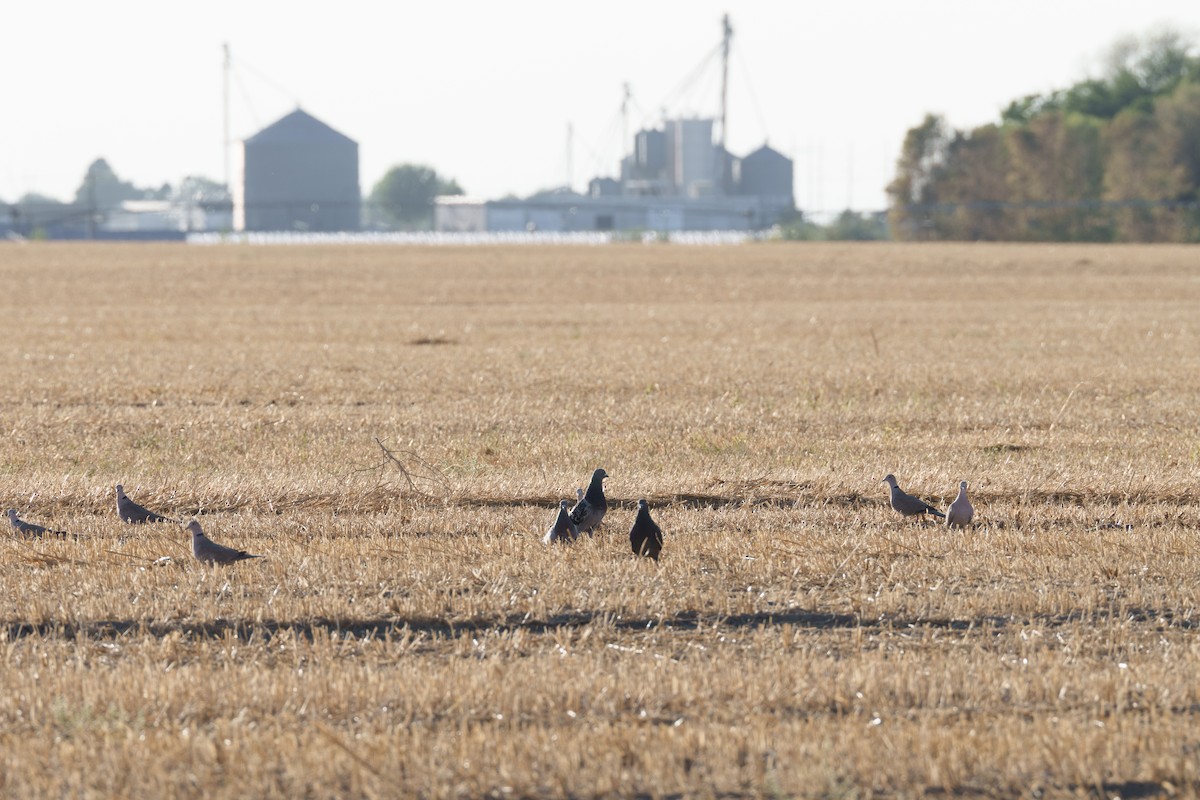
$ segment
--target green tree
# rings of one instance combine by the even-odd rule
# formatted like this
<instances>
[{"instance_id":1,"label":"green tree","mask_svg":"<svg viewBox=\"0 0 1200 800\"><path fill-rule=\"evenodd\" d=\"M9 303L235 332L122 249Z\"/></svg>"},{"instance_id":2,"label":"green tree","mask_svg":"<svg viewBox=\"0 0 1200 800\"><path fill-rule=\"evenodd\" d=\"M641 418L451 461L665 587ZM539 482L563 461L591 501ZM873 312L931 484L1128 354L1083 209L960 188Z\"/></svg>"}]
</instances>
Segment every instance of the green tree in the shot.
<instances>
[{"instance_id":1,"label":"green tree","mask_svg":"<svg viewBox=\"0 0 1200 800\"><path fill-rule=\"evenodd\" d=\"M1080 241L1200 241L1200 54L1181 34L1168 30L1149 36L1128 38L1112 46L1101 75L1044 95L1028 95L1010 103L1002 112L1000 122L964 132L951 130L933 114L907 133L894 180L889 186L891 227L896 238L993 239Z\"/></svg>"},{"instance_id":2,"label":"green tree","mask_svg":"<svg viewBox=\"0 0 1200 800\"><path fill-rule=\"evenodd\" d=\"M464 194L457 181L444 179L431 167L413 164L402 164L393 167L376 183L367 199L369 224L376 226L412 230L432 228L434 199L439 196Z\"/></svg>"},{"instance_id":3,"label":"green tree","mask_svg":"<svg viewBox=\"0 0 1200 800\"><path fill-rule=\"evenodd\" d=\"M938 201L938 183L950 149L951 133L940 116L927 114L922 123L907 132L898 163L896 176L886 189L892 200L889 223L899 239L928 238L936 220L935 212Z\"/></svg>"},{"instance_id":4,"label":"green tree","mask_svg":"<svg viewBox=\"0 0 1200 800\"><path fill-rule=\"evenodd\" d=\"M133 184L120 179L104 158L98 158L89 166L82 182L75 194L74 203L85 208L103 210L115 208L127 200L141 199L146 196L146 192L137 188Z\"/></svg>"}]
</instances>

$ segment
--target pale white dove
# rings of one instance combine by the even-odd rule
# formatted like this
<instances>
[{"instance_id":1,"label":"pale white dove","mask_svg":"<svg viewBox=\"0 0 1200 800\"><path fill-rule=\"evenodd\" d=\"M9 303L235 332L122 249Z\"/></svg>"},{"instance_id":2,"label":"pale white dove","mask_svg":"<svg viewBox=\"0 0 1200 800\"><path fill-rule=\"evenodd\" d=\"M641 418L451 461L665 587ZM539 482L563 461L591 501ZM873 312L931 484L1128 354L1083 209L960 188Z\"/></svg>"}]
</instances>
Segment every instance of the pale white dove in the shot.
<instances>
[{"instance_id":1,"label":"pale white dove","mask_svg":"<svg viewBox=\"0 0 1200 800\"><path fill-rule=\"evenodd\" d=\"M949 508L946 517L947 526L964 527L972 522L974 510L968 498L967 491L968 485L967 481L961 481L959 485L959 493Z\"/></svg>"},{"instance_id":2,"label":"pale white dove","mask_svg":"<svg viewBox=\"0 0 1200 800\"><path fill-rule=\"evenodd\" d=\"M547 531L542 540L544 544L551 544L557 542L564 542L568 543L576 540L580 536L578 527L571 521L568 507L570 503L566 500L561 500L558 512L555 521Z\"/></svg>"}]
</instances>

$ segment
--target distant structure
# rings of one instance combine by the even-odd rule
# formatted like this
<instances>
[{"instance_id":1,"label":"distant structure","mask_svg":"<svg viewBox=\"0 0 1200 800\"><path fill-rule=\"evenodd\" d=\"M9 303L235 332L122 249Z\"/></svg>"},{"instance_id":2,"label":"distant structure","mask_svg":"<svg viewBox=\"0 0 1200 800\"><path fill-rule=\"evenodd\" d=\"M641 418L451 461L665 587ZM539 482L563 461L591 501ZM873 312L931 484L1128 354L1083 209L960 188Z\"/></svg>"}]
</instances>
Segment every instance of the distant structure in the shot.
<instances>
[{"instance_id":1,"label":"distant structure","mask_svg":"<svg viewBox=\"0 0 1200 800\"><path fill-rule=\"evenodd\" d=\"M524 199L486 200L451 197L437 198L435 209L435 228L440 231L469 232L541 231L558 232L653 230L673 231L752 230L769 228L794 211L793 161L765 144L742 159L733 155L725 148L728 59L732 30L727 17L723 19L721 106L719 116L666 118L658 128L640 130L633 138L631 151L621 160L619 178L593 177L585 195L566 188L543 192Z\"/></svg>"},{"instance_id":2,"label":"distant structure","mask_svg":"<svg viewBox=\"0 0 1200 800\"><path fill-rule=\"evenodd\" d=\"M360 228L361 200L357 143L302 110L297 109L244 141L242 145L242 162L235 176L233 191L234 203L233 226L236 231L354 231Z\"/></svg>"}]
</instances>

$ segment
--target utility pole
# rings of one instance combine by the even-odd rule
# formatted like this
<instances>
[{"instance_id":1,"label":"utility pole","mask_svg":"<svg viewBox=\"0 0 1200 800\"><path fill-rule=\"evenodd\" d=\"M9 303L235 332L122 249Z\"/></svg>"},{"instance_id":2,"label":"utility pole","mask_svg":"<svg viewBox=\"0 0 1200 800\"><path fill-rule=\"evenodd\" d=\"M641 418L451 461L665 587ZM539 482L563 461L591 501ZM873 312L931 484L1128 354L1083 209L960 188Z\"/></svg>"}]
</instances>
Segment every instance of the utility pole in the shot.
<instances>
[{"instance_id":1,"label":"utility pole","mask_svg":"<svg viewBox=\"0 0 1200 800\"><path fill-rule=\"evenodd\" d=\"M230 49L228 43L223 43L223 145L224 167L224 180L226 191L231 193L230 146L230 82L231 62Z\"/></svg>"},{"instance_id":2,"label":"utility pole","mask_svg":"<svg viewBox=\"0 0 1200 800\"><path fill-rule=\"evenodd\" d=\"M568 122L567 127L566 152L566 188L571 191L573 176L573 123Z\"/></svg>"},{"instance_id":3,"label":"utility pole","mask_svg":"<svg viewBox=\"0 0 1200 800\"><path fill-rule=\"evenodd\" d=\"M623 84L623 97L621 105L622 127L622 149L630 146L629 129L629 105L631 98L631 89L628 81Z\"/></svg>"},{"instance_id":4,"label":"utility pole","mask_svg":"<svg viewBox=\"0 0 1200 800\"><path fill-rule=\"evenodd\" d=\"M723 38L722 43L722 73L720 111L720 118L721 132L718 144L723 151L727 143L727 105L729 61L733 31L730 20L729 15L725 14L722 19Z\"/></svg>"}]
</instances>

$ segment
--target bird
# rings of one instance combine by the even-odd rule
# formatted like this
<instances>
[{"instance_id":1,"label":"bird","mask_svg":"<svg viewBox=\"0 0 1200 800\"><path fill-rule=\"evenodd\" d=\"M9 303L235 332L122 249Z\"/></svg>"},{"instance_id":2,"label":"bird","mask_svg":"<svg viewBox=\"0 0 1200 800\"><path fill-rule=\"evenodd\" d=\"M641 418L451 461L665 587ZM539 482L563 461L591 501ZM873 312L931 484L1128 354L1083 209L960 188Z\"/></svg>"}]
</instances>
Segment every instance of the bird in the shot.
<instances>
[{"instance_id":1,"label":"bird","mask_svg":"<svg viewBox=\"0 0 1200 800\"><path fill-rule=\"evenodd\" d=\"M578 528L581 532L592 533L600 524L607 510L607 503L604 493L603 482L608 476L604 468L598 468L593 473L587 489L583 496L570 511L570 519Z\"/></svg>"},{"instance_id":2,"label":"bird","mask_svg":"<svg viewBox=\"0 0 1200 800\"><path fill-rule=\"evenodd\" d=\"M568 508L569 502L565 499L560 501L559 509L555 521L547 531L542 540L544 544L551 544L555 542L573 542L580 536L578 527L571 521Z\"/></svg>"},{"instance_id":3,"label":"bird","mask_svg":"<svg viewBox=\"0 0 1200 800\"><path fill-rule=\"evenodd\" d=\"M638 503L638 509L636 517L630 532L631 547L634 554L649 557L657 561L663 545L663 533L660 527L651 517L649 512L648 503L645 499L640 499Z\"/></svg>"},{"instance_id":4,"label":"bird","mask_svg":"<svg viewBox=\"0 0 1200 800\"><path fill-rule=\"evenodd\" d=\"M972 522L974 510L967 496L968 481L961 481L959 485L959 494L949 507L946 517L947 526L964 527Z\"/></svg>"},{"instance_id":5,"label":"bird","mask_svg":"<svg viewBox=\"0 0 1200 800\"><path fill-rule=\"evenodd\" d=\"M894 475L889 473L882 481L890 485L890 501L891 507L905 517L914 516L928 512L944 518L945 514L922 500L906 493L900 489Z\"/></svg>"},{"instance_id":6,"label":"bird","mask_svg":"<svg viewBox=\"0 0 1200 800\"><path fill-rule=\"evenodd\" d=\"M262 558L262 555L255 555L218 544L212 541L204 534L198 521L192 520L187 527L192 536L192 554L199 561L209 563L229 564L237 561L255 558Z\"/></svg>"},{"instance_id":7,"label":"bird","mask_svg":"<svg viewBox=\"0 0 1200 800\"><path fill-rule=\"evenodd\" d=\"M68 536L68 534L62 531L50 529L44 526L29 522L20 519L16 510L11 508L6 511L11 524L18 532L21 536L41 537L45 534L49 534L62 537Z\"/></svg>"},{"instance_id":8,"label":"bird","mask_svg":"<svg viewBox=\"0 0 1200 800\"><path fill-rule=\"evenodd\" d=\"M118 514L125 522L136 524L151 522L151 523L166 522L178 523L178 521L163 516L151 511L129 499L126 495L121 484L116 484L116 503Z\"/></svg>"}]
</instances>

